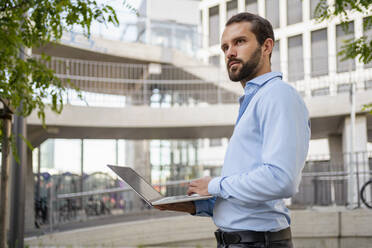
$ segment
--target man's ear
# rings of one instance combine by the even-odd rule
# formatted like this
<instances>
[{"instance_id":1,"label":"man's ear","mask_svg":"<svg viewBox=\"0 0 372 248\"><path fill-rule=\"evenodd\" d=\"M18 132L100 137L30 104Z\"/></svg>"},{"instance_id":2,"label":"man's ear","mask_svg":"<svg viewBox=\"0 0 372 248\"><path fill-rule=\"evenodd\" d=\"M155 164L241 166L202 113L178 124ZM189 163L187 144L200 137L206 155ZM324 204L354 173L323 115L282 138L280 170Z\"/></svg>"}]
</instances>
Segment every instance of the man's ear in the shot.
<instances>
[{"instance_id":1,"label":"man's ear","mask_svg":"<svg viewBox=\"0 0 372 248\"><path fill-rule=\"evenodd\" d=\"M262 46L263 48L263 53L267 55L268 56L269 56L270 52L271 54L274 46L274 42L271 38L267 38L264 42Z\"/></svg>"}]
</instances>

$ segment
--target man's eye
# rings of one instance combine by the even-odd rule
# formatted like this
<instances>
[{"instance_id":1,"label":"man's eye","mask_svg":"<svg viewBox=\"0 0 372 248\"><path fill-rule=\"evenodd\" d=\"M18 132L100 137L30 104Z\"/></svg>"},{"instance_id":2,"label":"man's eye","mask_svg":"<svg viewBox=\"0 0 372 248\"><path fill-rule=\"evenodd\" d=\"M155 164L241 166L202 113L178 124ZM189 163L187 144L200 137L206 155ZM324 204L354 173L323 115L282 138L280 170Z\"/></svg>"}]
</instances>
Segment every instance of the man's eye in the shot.
<instances>
[{"instance_id":1,"label":"man's eye","mask_svg":"<svg viewBox=\"0 0 372 248\"><path fill-rule=\"evenodd\" d=\"M244 43L244 40L242 39L240 39L236 41L236 44L240 44Z\"/></svg>"}]
</instances>

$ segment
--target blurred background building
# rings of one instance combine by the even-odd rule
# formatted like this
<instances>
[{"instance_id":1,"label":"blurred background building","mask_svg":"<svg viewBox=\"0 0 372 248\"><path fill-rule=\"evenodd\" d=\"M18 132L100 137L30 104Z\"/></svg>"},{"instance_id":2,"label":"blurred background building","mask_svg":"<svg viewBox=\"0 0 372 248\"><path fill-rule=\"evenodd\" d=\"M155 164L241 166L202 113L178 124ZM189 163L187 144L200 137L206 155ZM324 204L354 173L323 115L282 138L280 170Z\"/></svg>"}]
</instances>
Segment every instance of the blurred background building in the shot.
<instances>
[{"instance_id":1,"label":"blurred background building","mask_svg":"<svg viewBox=\"0 0 372 248\"><path fill-rule=\"evenodd\" d=\"M82 98L72 89L65 96L65 106L61 115L46 114L47 129L43 129L35 113L28 118L28 138L35 147L30 160L26 201L26 233L33 234L39 229L52 230L69 224L151 211L118 177L107 169L106 164L128 165L134 168L165 195L185 193L186 181L206 175L215 176L219 174L238 111L238 98L243 92L240 86L228 80L219 41L226 21L237 12L248 11L270 19L276 38L272 59L272 70L283 72L284 77L303 97L310 111L312 135L309 153L298 194L287 202L291 207L328 206L360 207L358 193L361 185L370 178L372 167L372 118L361 107L372 101L372 64L364 65L356 59L342 61L338 55L344 40L366 35L371 39L372 29L364 30L362 23L365 16L357 14L351 16L347 33L337 18L320 24L314 18L315 0L144 0L138 2L138 17L117 6L121 27L112 27L96 24L92 35L88 40L77 30L65 34L61 42L32 50L36 58L43 52L52 57L49 65L62 80L68 79L80 88ZM356 114L352 115L352 105Z\"/></svg>"}]
</instances>

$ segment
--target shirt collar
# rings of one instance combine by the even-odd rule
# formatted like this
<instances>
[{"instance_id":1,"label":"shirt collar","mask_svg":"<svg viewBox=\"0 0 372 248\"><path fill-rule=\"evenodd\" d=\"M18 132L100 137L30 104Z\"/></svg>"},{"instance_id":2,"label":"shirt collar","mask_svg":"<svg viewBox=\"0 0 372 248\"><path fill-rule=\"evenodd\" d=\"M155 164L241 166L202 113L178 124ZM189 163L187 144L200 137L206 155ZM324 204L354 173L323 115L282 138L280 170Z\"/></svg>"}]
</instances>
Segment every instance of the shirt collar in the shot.
<instances>
[{"instance_id":1,"label":"shirt collar","mask_svg":"<svg viewBox=\"0 0 372 248\"><path fill-rule=\"evenodd\" d=\"M282 78L282 73L280 72L269 72L254 78L246 83L244 90L246 94L246 92L250 86L250 84L254 84L260 87L267 82L276 77L278 77Z\"/></svg>"}]
</instances>

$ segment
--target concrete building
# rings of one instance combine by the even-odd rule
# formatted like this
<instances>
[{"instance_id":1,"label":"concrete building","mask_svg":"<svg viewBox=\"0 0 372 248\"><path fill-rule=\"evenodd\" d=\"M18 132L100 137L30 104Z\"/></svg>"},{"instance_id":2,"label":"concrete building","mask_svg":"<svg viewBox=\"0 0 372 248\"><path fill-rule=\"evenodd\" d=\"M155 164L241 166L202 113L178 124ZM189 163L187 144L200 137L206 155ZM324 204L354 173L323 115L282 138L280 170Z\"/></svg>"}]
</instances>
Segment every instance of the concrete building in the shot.
<instances>
[{"instance_id":1,"label":"concrete building","mask_svg":"<svg viewBox=\"0 0 372 248\"><path fill-rule=\"evenodd\" d=\"M47 139L125 139L126 163L134 165L139 172L149 180L183 180L208 174L212 176L217 175L223 159L223 151L233 130L238 110L237 97L242 94L242 87L229 81L224 66L224 62L218 43L224 24L228 17L238 12L248 10L270 18L273 23L277 40L272 59L273 69L282 71L285 79L301 93L309 109L312 126L312 139L328 139L329 153L320 158L310 158L304 172L304 176L299 195L293 199L293 204L356 206L357 187L367 179L366 174L371 169L370 156L367 146L372 140L372 117L361 108L372 100L372 65L362 65L359 61L343 62L336 56L341 40L349 36L344 33L337 20L320 24L311 18L311 11L317 1L261 0L256 1L242 0L225 1L221 0L193 1L165 1L171 8L182 7L185 19L180 15L159 6L160 1L144 1L140 9L145 15L136 25L139 31L137 38L143 43L131 43L109 40L96 36L88 40L75 33L65 34L61 44L49 45L33 51L36 55L44 52L52 56L49 66L55 70L58 77L64 80L69 79L82 90L83 101L70 90L66 95L66 104L61 116L47 111L46 118L47 129L43 129L35 112L27 120L28 130L27 137L36 148ZM34 176L32 172L32 159L29 159L26 206L34 206ZM355 38L371 30L361 30L361 23L364 16L354 15L349 29L354 31ZM34 227L33 207L26 207L26 226L29 230ZM353 116L348 92L354 86L355 116ZM201 47L194 47L194 37L201 37ZM159 167L164 174L156 174L156 179L151 173ZM358 170L360 177L350 176L352 170ZM151 156L157 152L161 154L156 159ZM167 153L168 159L160 157ZM200 20L202 25L197 27Z\"/></svg>"},{"instance_id":2,"label":"concrete building","mask_svg":"<svg viewBox=\"0 0 372 248\"><path fill-rule=\"evenodd\" d=\"M372 82L371 78L372 68L372 63L365 65L357 59L342 61L342 56L338 55L342 48L343 42L348 39L366 36L370 39L372 34L372 28L365 30L363 26L363 20L368 16L357 13L350 13L351 18L346 27L340 24L341 20L337 18L324 22L319 22L314 19L314 11L320 0L204 0L199 4L202 18L203 42L203 49L207 51L207 56L203 59L224 69L224 58L220 48L220 38L227 20L236 13L246 11L265 17L272 23L276 40L272 57L272 70L283 71L284 79L296 88L304 98L311 111L316 106L322 107L319 112L322 116L321 118L312 118L312 139L324 138L328 139L332 163L341 164L337 159L342 154L367 151L368 142L371 142L370 117L360 109L351 109L352 104L345 105L343 114L332 112L325 113L325 109L331 104L339 105L344 100L348 101L348 93L353 90L353 97L360 100L361 94L372 100ZM348 189L350 202L355 202L357 196L355 182L360 179L350 178ZM336 170L346 170L352 173L358 172L365 173L372 169L367 166L356 165L348 168L340 168ZM347 164L355 164L362 159L359 155L343 157ZM314 131L319 123L324 131L318 132ZM324 98L323 104L316 101ZM356 116L347 114L356 111ZM363 178L360 183L365 182Z\"/></svg>"}]
</instances>

